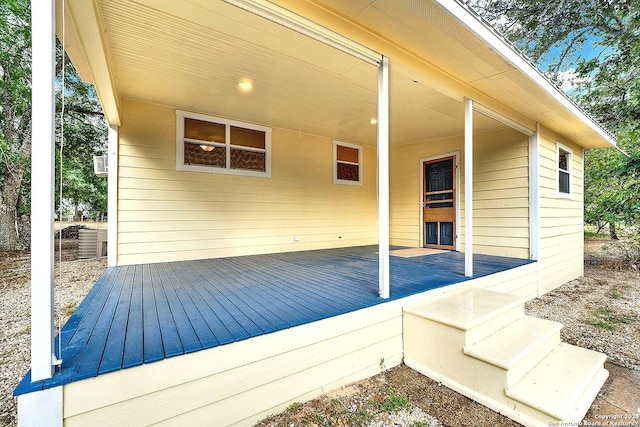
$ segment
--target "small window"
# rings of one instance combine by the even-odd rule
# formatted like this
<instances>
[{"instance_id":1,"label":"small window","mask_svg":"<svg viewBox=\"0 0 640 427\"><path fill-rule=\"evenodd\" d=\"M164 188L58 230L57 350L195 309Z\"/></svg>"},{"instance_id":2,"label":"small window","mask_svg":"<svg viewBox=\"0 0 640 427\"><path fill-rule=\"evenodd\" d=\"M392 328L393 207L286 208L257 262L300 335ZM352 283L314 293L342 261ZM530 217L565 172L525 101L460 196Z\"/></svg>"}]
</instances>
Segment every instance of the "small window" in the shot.
<instances>
[{"instance_id":1,"label":"small window","mask_svg":"<svg viewBox=\"0 0 640 427\"><path fill-rule=\"evenodd\" d=\"M559 198L560 197L566 198L571 197L571 179L572 151L568 148L557 143L557 166L558 180L557 185Z\"/></svg>"},{"instance_id":2,"label":"small window","mask_svg":"<svg viewBox=\"0 0 640 427\"><path fill-rule=\"evenodd\" d=\"M334 141L333 160L333 180L334 184L362 185L362 146L342 142Z\"/></svg>"},{"instance_id":3,"label":"small window","mask_svg":"<svg viewBox=\"0 0 640 427\"><path fill-rule=\"evenodd\" d=\"M271 128L209 116L181 111L177 111L177 127L176 164L177 170L270 177L270 158Z\"/></svg>"}]
</instances>

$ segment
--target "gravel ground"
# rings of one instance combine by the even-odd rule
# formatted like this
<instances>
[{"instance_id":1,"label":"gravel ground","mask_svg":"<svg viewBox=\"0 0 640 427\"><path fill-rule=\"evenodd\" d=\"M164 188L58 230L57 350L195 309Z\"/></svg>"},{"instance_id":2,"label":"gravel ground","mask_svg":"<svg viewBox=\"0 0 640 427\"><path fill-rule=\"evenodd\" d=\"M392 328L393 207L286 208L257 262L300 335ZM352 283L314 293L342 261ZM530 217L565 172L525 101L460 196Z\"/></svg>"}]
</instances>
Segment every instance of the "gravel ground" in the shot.
<instances>
[{"instance_id":1,"label":"gravel ground","mask_svg":"<svg viewBox=\"0 0 640 427\"><path fill-rule=\"evenodd\" d=\"M30 259L28 251L4 252L0 254L0 326L0 367L0 426L16 426L17 414L16 400L12 396L13 390L29 369L30 359ZM106 267L106 259L102 258L86 260L77 260L77 240L63 240L62 249L62 263L56 262L55 305L57 312L55 317L56 329L65 322L90 289ZM56 260L59 260L58 242L56 239Z\"/></svg>"},{"instance_id":2,"label":"gravel ground","mask_svg":"<svg viewBox=\"0 0 640 427\"><path fill-rule=\"evenodd\" d=\"M620 411L620 407L602 394L622 383L629 389L633 399L640 395L640 274L622 265L603 248L605 244L597 240L586 245L585 256L587 263L584 277L568 283L541 298L526 304L527 314L559 321L565 325L562 334L563 341L607 353L609 360L610 379L587 415L592 420L597 411ZM421 427L434 426L514 427L518 424L419 374L405 366L399 366L306 403L294 404L286 411L263 421L258 426L297 426L301 425L334 426L366 425L372 427L402 426ZM0 425L16 426L16 402L10 395L28 369L30 357L29 324L30 293L29 286L29 252L5 252L0 255L0 366ZM61 271L56 268L56 306L58 310L56 324L63 324L106 267L106 259L77 260L77 241L63 240Z\"/></svg>"}]
</instances>

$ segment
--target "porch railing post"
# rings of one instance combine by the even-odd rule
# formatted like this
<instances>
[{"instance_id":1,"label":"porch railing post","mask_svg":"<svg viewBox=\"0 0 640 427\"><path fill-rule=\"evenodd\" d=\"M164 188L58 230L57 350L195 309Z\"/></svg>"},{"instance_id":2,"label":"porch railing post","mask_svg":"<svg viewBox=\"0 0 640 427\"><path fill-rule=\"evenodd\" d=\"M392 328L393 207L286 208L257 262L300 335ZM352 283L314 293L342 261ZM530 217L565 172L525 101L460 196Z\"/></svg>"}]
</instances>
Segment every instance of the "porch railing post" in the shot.
<instances>
[{"instance_id":1,"label":"porch railing post","mask_svg":"<svg viewBox=\"0 0 640 427\"><path fill-rule=\"evenodd\" d=\"M55 73L55 1L31 1L32 20L32 144L31 157L32 161L31 196L31 380L36 381L49 378L53 375L54 345L54 318L53 314L54 256L54 145L55 121L54 85Z\"/></svg>"},{"instance_id":2,"label":"porch railing post","mask_svg":"<svg viewBox=\"0 0 640 427\"><path fill-rule=\"evenodd\" d=\"M389 67L388 58L383 56L379 65L378 78L378 133L377 137L378 161L378 212L379 256L379 296L383 298L389 298L390 294L389 251L390 238L389 233L390 220L389 215L389 105Z\"/></svg>"},{"instance_id":3,"label":"porch railing post","mask_svg":"<svg viewBox=\"0 0 640 427\"><path fill-rule=\"evenodd\" d=\"M464 112L465 124L464 128L465 184L465 276L469 277L473 276L473 102L470 98L465 98L464 103Z\"/></svg>"}]
</instances>

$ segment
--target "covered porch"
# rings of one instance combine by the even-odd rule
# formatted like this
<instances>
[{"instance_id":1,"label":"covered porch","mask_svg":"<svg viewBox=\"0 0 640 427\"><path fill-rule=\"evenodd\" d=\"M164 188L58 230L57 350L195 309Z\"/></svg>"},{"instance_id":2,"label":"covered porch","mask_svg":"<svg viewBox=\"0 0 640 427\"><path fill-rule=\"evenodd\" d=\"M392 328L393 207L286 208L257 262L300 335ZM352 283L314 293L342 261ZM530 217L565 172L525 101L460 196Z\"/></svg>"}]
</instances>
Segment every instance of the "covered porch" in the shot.
<instances>
[{"instance_id":1,"label":"covered porch","mask_svg":"<svg viewBox=\"0 0 640 427\"><path fill-rule=\"evenodd\" d=\"M482 255L477 255L474 260L474 277L464 277L464 254L459 252L422 250L415 248L392 247L390 261L391 294L389 300L378 296L378 246L367 246L187 261L109 267L95 285L62 330L62 363L51 379L33 382L29 373L16 390L16 395L67 384L109 373L236 342L322 320L437 289L477 279L530 264L530 260Z\"/></svg>"}]
</instances>

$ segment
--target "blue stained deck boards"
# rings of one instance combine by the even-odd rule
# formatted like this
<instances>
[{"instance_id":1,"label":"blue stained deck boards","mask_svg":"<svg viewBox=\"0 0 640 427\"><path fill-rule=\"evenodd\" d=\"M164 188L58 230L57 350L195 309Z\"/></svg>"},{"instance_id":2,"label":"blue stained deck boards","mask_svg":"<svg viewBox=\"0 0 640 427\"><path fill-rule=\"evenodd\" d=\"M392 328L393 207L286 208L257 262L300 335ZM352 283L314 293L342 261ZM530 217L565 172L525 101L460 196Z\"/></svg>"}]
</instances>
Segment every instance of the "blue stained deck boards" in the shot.
<instances>
[{"instance_id":1,"label":"blue stained deck boards","mask_svg":"<svg viewBox=\"0 0 640 427\"><path fill-rule=\"evenodd\" d=\"M356 247L202 260L112 267L108 267L61 331L63 364L51 379L31 383L29 372L15 390L15 395L57 386L87 378L265 334L342 314L440 287L469 280L464 275L464 253L450 252L406 258L390 257L391 297L386 300L378 297L378 261L377 246ZM527 264L529 260L479 255L474 256L474 279Z\"/></svg>"}]
</instances>

